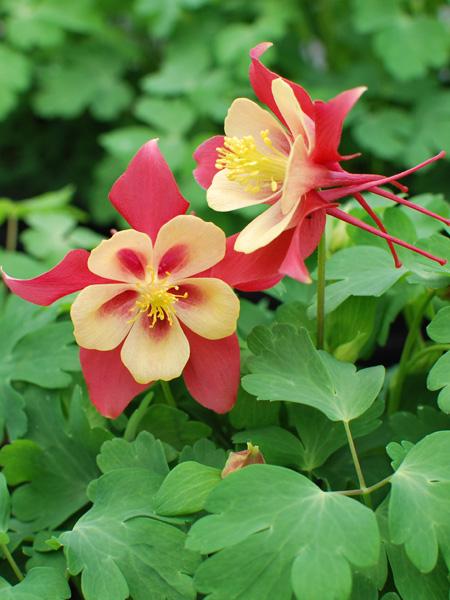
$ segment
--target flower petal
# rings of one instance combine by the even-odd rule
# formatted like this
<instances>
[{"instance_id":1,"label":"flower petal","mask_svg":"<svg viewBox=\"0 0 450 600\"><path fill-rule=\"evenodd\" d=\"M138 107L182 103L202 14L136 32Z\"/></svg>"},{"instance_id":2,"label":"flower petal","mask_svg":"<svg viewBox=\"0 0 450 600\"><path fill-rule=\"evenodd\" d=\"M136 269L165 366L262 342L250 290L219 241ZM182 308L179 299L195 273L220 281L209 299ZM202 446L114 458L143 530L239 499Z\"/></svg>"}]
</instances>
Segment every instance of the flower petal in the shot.
<instances>
[{"instance_id":1,"label":"flower petal","mask_svg":"<svg viewBox=\"0 0 450 600\"><path fill-rule=\"evenodd\" d=\"M279 236L272 242L266 246L249 254L238 252L233 248L238 234L227 238L227 249L224 259L210 270L209 275L223 280L234 288L244 291L259 291L270 288L281 280L283 276L279 271L290 244L294 229L290 229Z\"/></svg>"},{"instance_id":2,"label":"flower petal","mask_svg":"<svg viewBox=\"0 0 450 600\"><path fill-rule=\"evenodd\" d=\"M218 157L217 150L218 147L222 147L224 142L224 136L218 135L210 138L198 146L193 155L198 165L194 172L194 176L199 185L206 189L210 186L213 179L218 170L215 166Z\"/></svg>"},{"instance_id":3,"label":"flower petal","mask_svg":"<svg viewBox=\"0 0 450 600\"><path fill-rule=\"evenodd\" d=\"M290 226L301 199L298 199L289 213L283 214L281 210L281 203L278 202L274 204L248 224L238 236L235 245L235 250L239 252L250 253L263 247L271 242Z\"/></svg>"},{"instance_id":4,"label":"flower petal","mask_svg":"<svg viewBox=\"0 0 450 600\"><path fill-rule=\"evenodd\" d=\"M198 403L218 413L224 413L230 411L236 400L240 379L240 353L238 340L236 334L220 340L208 340L197 335L191 331L184 329L192 351L183 373L185 383L190 393Z\"/></svg>"},{"instance_id":5,"label":"flower petal","mask_svg":"<svg viewBox=\"0 0 450 600\"><path fill-rule=\"evenodd\" d=\"M178 294L187 294L186 298L179 299L175 307L176 313L182 323L197 334L208 339L220 339L231 335L235 331L240 308L239 300L229 285L219 279L206 277L207 278L189 278L177 282L179 286Z\"/></svg>"},{"instance_id":6,"label":"flower petal","mask_svg":"<svg viewBox=\"0 0 450 600\"><path fill-rule=\"evenodd\" d=\"M293 144L286 171L286 175L281 198L281 208L284 214L289 213L293 207L303 195L312 190L329 184L331 176L329 169L313 162L309 159L303 136L298 136ZM341 177L340 173L336 174Z\"/></svg>"},{"instance_id":7,"label":"flower petal","mask_svg":"<svg viewBox=\"0 0 450 600\"><path fill-rule=\"evenodd\" d=\"M280 76L271 71L260 62L259 57L273 44L269 42L262 42L250 51L251 63L249 73L250 81L256 95L261 102L267 105L274 114L283 122L283 118L273 97L271 86L272 81ZM283 78L293 90L296 97L299 102L302 109L309 117L314 118L314 106L307 92L299 85L293 82Z\"/></svg>"},{"instance_id":8,"label":"flower petal","mask_svg":"<svg viewBox=\"0 0 450 600\"><path fill-rule=\"evenodd\" d=\"M131 161L126 171L114 184L109 195L110 200L116 209L125 219L133 229L146 233L154 240L161 226L175 216L186 212L188 204L181 194L171 171L158 147L157 140L151 140L140 149Z\"/></svg>"},{"instance_id":9,"label":"flower petal","mask_svg":"<svg viewBox=\"0 0 450 600\"><path fill-rule=\"evenodd\" d=\"M91 253L88 262L88 266L92 273L120 281L133 283L140 279L145 279L147 265L152 265L152 242L149 236L143 233L131 229L123 231L117 232L110 238L101 242Z\"/></svg>"},{"instance_id":10,"label":"flower petal","mask_svg":"<svg viewBox=\"0 0 450 600\"><path fill-rule=\"evenodd\" d=\"M239 98L234 100L228 111L227 117L225 118L224 127L226 136L241 138L245 136L252 135L256 145L260 151L267 154L272 152L264 142L261 136L262 131L268 130L270 138L275 148L287 154L289 152L290 144L288 137L283 128L273 116L267 111L254 102L246 98Z\"/></svg>"},{"instance_id":11,"label":"flower petal","mask_svg":"<svg viewBox=\"0 0 450 600\"><path fill-rule=\"evenodd\" d=\"M52 269L36 277L29 279L17 279L8 275L2 271L3 280L10 290L15 294L26 300L35 304L46 306L67 295L80 290L87 286L102 283L111 283L111 280L106 280L90 272L87 265L89 256L89 252L80 249L68 252L61 262Z\"/></svg>"},{"instance_id":12,"label":"flower petal","mask_svg":"<svg viewBox=\"0 0 450 600\"><path fill-rule=\"evenodd\" d=\"M88 350L80 347L80 359L82 370L87 386L90 398L92 402L103 416L114 419L120 415L135 396L144 391L148 386L137 383L123 364L120 357L121 347L108 351Z\"/></svg>"},{"instance_id":13,"label":"flower petal","mask_svg":"<svg viewBox=\"0 0 450 600\"><path fill-rule=\"evenodd\" d=\"M367 87L358 87L343 92L327 102L315 101L315 108L316 136L316 143L313 155L313 160L323 163L337 161L343 159L338 150L344 121L346 116L353 106L364 92L366 91Z\"/></svg>"},{"instance_id":14,"label":"flower petal","mask_svg":"<svg viewBox=\"0 0 450 600\"><path fill-rule=\"evenodd\" d=\"M121 360L138 383L144 384L157 380L170 380L180 376L189 358L189 344L176 316L171 325L167 319L156 322L155 327L150 327L150 320L146 315L142 315L134 324L123 345L121 353Z\"/></svg>"},{"instance_id":15,"label":"flower petal","mask_svg":"<svg viewBox=\"0 0 450 600\"><path fill-rule=\"evenodd\" d=\"M131 328L132 324L130 320L132 310L135 304L138 294L130 284L105 284L89 286L81 291L71 307L71 316L74 326L74 335L77 342L81 347L103 351L112 350L120 344Z\"/></svg>"},{"instance_id":16,"label":"flower petal","mask_svg":"<svg viewBox=\"0 0 450 600\"><path fill-rule=\"evenodd\" d=\"M181 215L173 219L162 227L158 234L154 249L154 265L159 277L169 272L173 281L196 274L209 268L221 260L225 253L225 234L220 228L210 222L206 222L199 218L191 215Z\"/></svg>"},{"instance_id":17,"label":"flower petal","mask_svg":"<svg viewBox=\"0 0 450 600\"><path fill-rule=\"evenodd\" d=\"M315 136L314 131L315 127L314 122L309 116L304 113L297 99L291 86L281 78L277 78L272 81L272 93L275 101L289 129L295 138L299 135L302 135L310 150L314 146Z\"/></svg>"},{"instance_id":18,"label":"flower petal","mask_svg":"<svg viewBox=\"0 0 450 600\"><path fill-rule=\"evenodd\" d=\"M228 171L225 169L218 172L214 177L211 185L207 191L207 201L209 206L214 210L224 212L242 208L259 204L265 201L268 201L274 197L274 195L268 197L265 191L253 193L245 191L244 186L236 181L231 181L228 177Z\"/></svg>"},{"instance_id":19,"label":"flower petal","mask_svg":"<svg viewBox=\"0 0 450 600\"><path fill-rule=\"evenodd\" d=\"M311 283L311 279L307 268L304 262L307 257L316 249L325 228L326 220L326 209L328 205L315 193L311 193L306 196L300 205L299 216L299 222L294 231L289 249L279 270L284 274L305 283Z\"/></svg>"}]
</instances>

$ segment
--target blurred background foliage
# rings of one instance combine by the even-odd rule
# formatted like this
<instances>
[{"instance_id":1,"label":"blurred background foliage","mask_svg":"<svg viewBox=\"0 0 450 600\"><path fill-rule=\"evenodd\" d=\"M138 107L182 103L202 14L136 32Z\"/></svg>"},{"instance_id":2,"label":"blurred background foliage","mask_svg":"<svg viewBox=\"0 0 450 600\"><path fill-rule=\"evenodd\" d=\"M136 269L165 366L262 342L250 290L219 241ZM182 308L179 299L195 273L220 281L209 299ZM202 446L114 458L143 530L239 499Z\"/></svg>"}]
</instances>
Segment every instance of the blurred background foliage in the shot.
<instances>
[{"instance_id":1,"label":"blurred background foliage","mask_svg":"<svg viewBox=\"0 0 450 600\"><path fill-rule=\"evenodd\" d=\"M29 228L20 239L29 255L52 262L65 250L79 245L89 247L97 242L97 235L78 223L84 221L99 233L113 226L117 217L107 201L108 189L140 145L152 137L161 137L161 146L196 214L209 217L203 193L192 178L194 148L209 135L222 131L224 117L231 101L238 96L253 96L247 77L249 48L267 39L276 43L263 59L273 69L306 86L314 98L326 99L348 87L366 84L369 89L349 118L343 148L347 152L363 151L363 156L348 166L352 170L393 173L445 148L450 153L450 4L442 0L226 0L133 0L0 0L0 226L10 220L10 243L15 237L15 222L23 220ZM414 191L449 191L448 162L444 161L414 178ZM241 227L243 215L214 214L214 219L230 233Z\"/></svg>"}]
</instances>

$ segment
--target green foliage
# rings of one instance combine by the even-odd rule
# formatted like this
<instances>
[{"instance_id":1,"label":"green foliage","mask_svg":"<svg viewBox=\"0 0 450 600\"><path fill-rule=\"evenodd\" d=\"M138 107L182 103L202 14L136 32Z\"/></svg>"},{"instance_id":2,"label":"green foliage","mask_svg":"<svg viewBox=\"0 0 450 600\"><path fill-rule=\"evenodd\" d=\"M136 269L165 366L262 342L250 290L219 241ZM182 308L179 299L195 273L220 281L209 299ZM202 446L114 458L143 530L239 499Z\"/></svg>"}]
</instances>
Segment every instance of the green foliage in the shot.
<instances>
[{"instance_id":1,"label":"green foliage","mask_svg":"<svg viewBox=\"0 0 450 600\"><path fill-rule=\"evenodd\" d=\"M450 228L420 213L369 194L365 196L390 233L448 260L444 267L397 247L403 267L396 269L385 241L329 217L327 223L326 306L324 350L316 350L316 254L307 259L314 283L305 285L286 277L265 296L244 295L238 327L244 385L230 414L217 415L194 403L181 380L173 386L174 403L155 384L138 409L134 401L116 421L99 416L84 390L68 312L70 298L50 308L39 308L8 295L0 283L0 582L0 600L200 600L310 600L442 600L449 597L450 408ZM234 234L254 213L212 214L192 176L192 150L208 136L223 132L223 120L234 97L255 97L248 80L248 49L266 39L276 43L263 59L268 67L304 85L315 98L327 99L347 88L366 84L369 89L347 119L340 150L345 154L368 152L344 165L350 171L391 174L450 147L450 108L447 67L450 56L448 8L444 0L423 2L402 0L284 1L218 3L213 0L138 0L127 5L116 0L61 2L54 0L4 0L0 4L2 35L0 46L0 232L8 250L0 249L0 266L18 278L43 273L72 248L93 248L115 226L125 226L106 199L109 188L141 144L160 136L160 146L193 210ZM444 162L409 180L413 201L449 219L449 179ZM247 441L259 446L268 464L246 467L220 478L228 454L245 450ZM358 204L349 199L341 208L373 224Z\"/></svg>"},{"instance_id":2,"label":"green foliage","mask_svg":"<svg viewBox=\"0 0 450 600\"><path fill-rule=\"evenodd\" d=\"M65 600L70 598L71 594L69 586L64 576L53 569L44 567L37 567L30 570L26 578L21 582L14 586L7 584L4 587L0 582L0 600L42 600L44 597L49 600Z\"/></svg>"},{"instance_id":3,"label":"green foliage","mask_svg":"<svg viewBox=\"0 0 450 600\"><path fill-rule=\"evenodd\" d=\"M297 331L290 325L276 325L271 329L258 327L249 338L249 347L255 355L249 362L250 374L243 377L243 384L246 390L263 400L285 400L315 407L322 411L332 421L350 421L357 418L369 409L380 391L384 378L384 368L374 367L357 371L353 365L338 361L328 354L315 349L305 329Z\"/></svg>"},{"instance_id":4,"label":"green foliage","mask_svg":"<svg viewBox=\"0 0 450 600\"><path fill-rule=\"evenodd\" d=\"M436 566L439 548L448 564L450 553L450 519L448 497L450 486L450 471L448 459L450 448L450 434L447 430L430 434L409 450L392 478L392 490L389 505L389 527L391 541L395 544L404 544L406 554L411 561L421 572L428 573ZM416 527L411 527L411 523L415 523Z\"/></svg>"},{"instance_id":5,"label":"green foliage","mask_svg":"<svg viewBox=\"0 0 450 600\"><path fill-rule=\"evenodd\" d=\"M0 310L0 328L2 332L0 340L0 436L5 428L10 438L14 439L23 434L26 428L26 419L23 407L24 403L21 394L11 385L15 381L29 382L46 388L56 388L68 386L72 378L67 371L77 371L78 367L77 349L73 344L72 327L68 322L54 322L56 309L45 310L27 303L12 295L1 303Z\"/></svg>"},{"instance_id":6,"label":"green foliage","mask_svg":"<svg viewBox=\"0 0 450 600\"><path fill-rule=\"evenodd\" d=\"M161 473L161 446L150 434L142 433L135 444L140 442L141 450L131 450L125 456L123 461L107 459L102 461L104 474L89 487L89 496L94 506L80 518L71 531L61 534L60 539L67 557L69 571L74 575L82 572L82 588L86 600L126 600L130 595L136 599L153 598L179 600L196 597L190 576L197 563L196 553L184 550L184 533L176 527L156 518L154 497L164 479ZM142 444L147 449L141 461L134 458L142 449Z\"/></svg>"},{"instance_id":7,"label":"green foliage","mask_svg":"<svg viewBox=\"0 0 450 600\"><path fill-rule=\"evenodd\" d=\"M206 509L213 514L198 521L192 528L188 538L188 547L206 554L216 553L202 564L196 573L195 580L200 591L220 600L237 596L240 590L245 589L248 600L270 598L276 593L279 599L290 599L294 592L297 598L316 599L334 596L341 598L349 598L352 582L352 570L368 569L376 564L379 556L379 533L374 515L369 509L343 496L324 492L303 476L279 467L254 465L226 478L208 498Z\"/></svg>"}]
</instances>

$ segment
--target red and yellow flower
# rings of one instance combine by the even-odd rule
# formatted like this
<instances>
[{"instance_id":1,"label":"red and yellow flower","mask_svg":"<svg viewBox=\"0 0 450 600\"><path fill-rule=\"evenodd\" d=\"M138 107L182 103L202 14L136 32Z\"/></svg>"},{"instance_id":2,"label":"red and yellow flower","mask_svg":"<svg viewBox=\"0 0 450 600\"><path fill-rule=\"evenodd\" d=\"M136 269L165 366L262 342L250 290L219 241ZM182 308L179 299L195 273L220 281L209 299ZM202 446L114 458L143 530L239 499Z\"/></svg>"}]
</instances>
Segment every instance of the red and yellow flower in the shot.
<instances>
[{"instance_id":1,"label":"red and yellow flower","mask_svg":"<svg viewBox=\"0 0 450 600\"><path fill-rule=\"evenodd\" d=\"M232 103L225 121L225 136L216 136L203 143L194 154L198 164L195 174L197 181L207 189L207 200L211 208L222 212L260 204L268 207L242 230L235 240L235 249L245 254L266 248L268 254L273 253L272 243L284 235L286 248L280 266L281 272L303 281L309 281L309 275L303 261L315 249L323 231L327 214L363 228L387 240L396 262L399 266L393 243L403 245L440 262L441 260L388 235L382 223L361 195L361 191L369 191L413 208L449 224L449 220L434 214L381 188L384 184L393 183L403 191L407 190L397 180L441 157L442 153L409 170L391 177L367 174L355 174L345 171L340 163L355 156L343 156L338 151L345 117L366 88L359 87L345 91L327 102L313 101L303 88L267 69L258 59L272 44L262 43L251 50L250 81L259 100L269 108L270 112L247 98L238 98ZM341 198L353 196L374 220L378 228L372 227L340 210L337 203Z\"/></svg>"},{"instance_id":2,"label":"red and yellow flower","mask_svg":"<svg viewBox=\"0 0 450 600\"><path fill-rule=\"evenodd\" d=\"M277 263L264 264L258 256L243 262L229 246L221 229L192 215L185 215L188 206L154 140L142 147L125 172L112 187L110 201L132 228L115 233L91 252L76 250L69 252L61 262L51 270L33 279L20 280L3 273L4 281L14 293L36 304L47 305L68 294L80 291L71 308L75 338L81 349L81 365L92 400L101 413L109 417L117 417L133 397L157 380L170 380L183 374L187 388L198 402L217 412L227 412L235 401L240 376L238 340L235 333L240 304L230 284L247 289L261 289L279 280ZM238 273L235 267L240 262L242 267Z\"/></svg>"}]
</instances>

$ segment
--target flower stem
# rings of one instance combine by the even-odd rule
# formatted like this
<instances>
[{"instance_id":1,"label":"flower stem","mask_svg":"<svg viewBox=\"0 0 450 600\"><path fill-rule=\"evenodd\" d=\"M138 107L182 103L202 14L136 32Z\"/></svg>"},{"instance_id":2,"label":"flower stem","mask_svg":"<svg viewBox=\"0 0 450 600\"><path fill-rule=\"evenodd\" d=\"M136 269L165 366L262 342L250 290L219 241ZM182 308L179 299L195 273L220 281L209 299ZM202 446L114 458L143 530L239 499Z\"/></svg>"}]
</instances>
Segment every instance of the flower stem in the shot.
<instances>
[{"instance_id":1,"label":"flower stem","mask_svg":"<svg viewBox=\"0 0 450 600\"><path fill-rule=\"evenodd\" d=\"M351 454L358 480L362 495L365 503L368 507L372 506L371 500L368 496L368 490L359 459L351 432L349 424L347 421L343 421L344 426L350 450Z\"/></svg>"},{"instance_id":2,"label":"flower stem","mask_svg":"<svg viewBox=\"0 0 450 600\"><path fill-rule=\"evenodd\" d=\"M418 307L414 318L411 324L404 346L396 374L395 373L394 384L389 398L388 407L388 414L390 415L399 410L400 406L403 388L408 370L408 365L411 355L420 333L420 327L423 317L428 305L434 296L436 290L429 290Z\"/></svg>"},{"instance_id":3,"label":"flower stem","mask_svg":"<svg viewBox=\"0 0 450 600\"><path fill-rule=\"evenodd\" d=\"M0 544L0 549L4 555L5 558L9 564L12 570L16 576L19 581L23 581L24 577L14 558L13 557L6 544Z\"/></svg>"},{"instance_id":4,"label":"flower stem","mask_svg":"<svg viewBox=\"0 0 450 600\"><path fill-rule=\"evenodd\" d=\"M364 489L345 490L336 492L342 495L353 496L370 494L386 485L391 481L392 475L391 475L376 483Z\"/></svg>"},{"instance_id":5,"label":"flower stem","mask_svg":"<svg viewBox=\"0 0 450 600\"><path fill-rule=\"evenodd\" d=\"M5 246L7 251L15 251L17 246L18 230L18 222L16 216L10 215L7 221L6 228L6 244Z\"/></svg>"},{"instance_id":6,"label":"flower stem","mask_svg":"<svg viewBox=\"0 0 450 600\"><path fill-rule=\"evenodd\" d=\"M317 349L324 349L325 319L325 291L326 281L325 277L326 255L326 242L325 229L318 245L318 262L317 285Z\"/></svg>"},{"instance_id":7,"label":"flower stem","mask_svg":"<svg viewBox=\"0 0 450 600\"><path fill-rule=\"evenodd\" d=\"M167 405L174 407L176 407L176 402L170 387L169 383L166 381L161 380L160 382L161 386Z\"/></svg>"},{"instance_id":8,"label":"flower stem","mask_svg":"<svg viewBox=\"0 0 450 600\"><path fill-rule=\"evenodd\" d=\"M407 371L408 371L421 359L429 354L440 352L444 352L450 350L450 344L435 344L427 346L418 352L416 352L408 362Z\"/></svg>"},{"instance_id":9,"label":"flower stem","mask_svg":"<svg viewBox=\"0 0 450 600\"><path fill-rule=\"evenodd\" d=\"M150 393L145 394L141 401L141 402L137 409L133 412L128 421L123 437L127 441L132 441L135 439L137 430L140 422L144 416L147 409L150 403L153 398L153 392L148 392Z\"/></svg>"}]
</instances>

